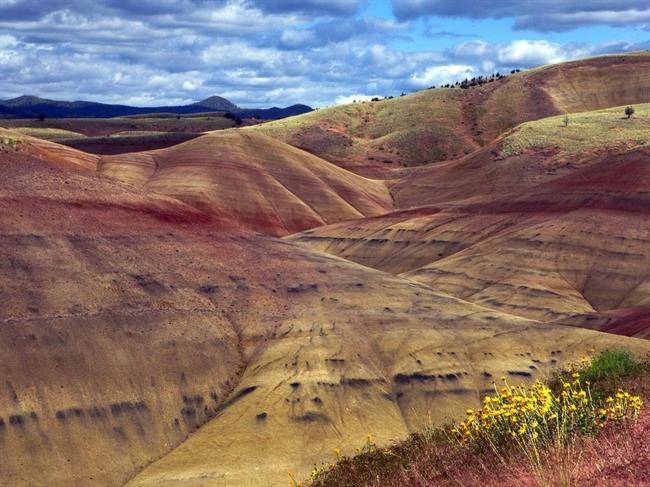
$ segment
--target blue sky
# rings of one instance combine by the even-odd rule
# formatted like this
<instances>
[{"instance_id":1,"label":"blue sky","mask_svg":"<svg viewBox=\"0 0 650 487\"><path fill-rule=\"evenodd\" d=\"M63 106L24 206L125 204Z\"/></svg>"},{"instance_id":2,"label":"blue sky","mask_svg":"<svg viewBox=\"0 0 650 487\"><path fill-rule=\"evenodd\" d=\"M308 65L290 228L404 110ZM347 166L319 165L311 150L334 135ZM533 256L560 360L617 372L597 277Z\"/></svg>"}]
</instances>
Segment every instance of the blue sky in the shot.
<instances>
[{"instance_id":1,"label":"blue sky","mask_svg":"<svg viewBox=\"0 0 650 487\"><path fill-rule=\"evenodd\" d=\"M480 74L535 66L594 55L650 49L650 4L645 0L163 0L0 0L0 99L29 94L58 99L79 99L139 105L182 104L221 94L243 107L304 103L320 106L366 97L400 94Z\"/></svg>"}]
</instances>

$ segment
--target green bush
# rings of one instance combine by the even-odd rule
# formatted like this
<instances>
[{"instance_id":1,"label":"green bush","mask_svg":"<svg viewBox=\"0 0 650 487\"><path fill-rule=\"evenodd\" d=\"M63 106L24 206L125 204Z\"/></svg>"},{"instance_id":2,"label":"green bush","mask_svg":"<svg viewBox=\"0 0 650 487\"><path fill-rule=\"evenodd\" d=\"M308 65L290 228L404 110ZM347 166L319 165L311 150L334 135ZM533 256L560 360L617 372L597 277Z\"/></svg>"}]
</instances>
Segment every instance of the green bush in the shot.
<instances>
[{"instance_id":1,"label":"green bush","mask_svg":"<svg viewBox=\"0 0 650 487\"><path fill-rule=\"evenodd\" d=\"M638 367L638 364L630 352L625 349L615 349L617 350L604 351L595 356L591 361L581 372L583 379L594 382L607 378L613 378L633 374Z\"/></svg>"}]
</instances>

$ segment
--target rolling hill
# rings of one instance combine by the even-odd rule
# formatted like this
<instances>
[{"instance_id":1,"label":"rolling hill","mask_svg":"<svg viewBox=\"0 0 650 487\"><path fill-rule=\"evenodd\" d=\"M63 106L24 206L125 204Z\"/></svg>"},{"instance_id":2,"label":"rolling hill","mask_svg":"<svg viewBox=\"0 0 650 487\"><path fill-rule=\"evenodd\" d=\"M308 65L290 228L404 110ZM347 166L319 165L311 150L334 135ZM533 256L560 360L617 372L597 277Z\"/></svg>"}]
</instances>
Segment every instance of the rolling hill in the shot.
<instances>
[{"instance_id":1,"label":"rolling hill","mask_svg":"<svg viewBox=\"0 0 650 487\"><path fill-rule=\"evenodd\" d=\"M0 465L0 484L112 486L286 485L288 469L300 479L337 449L345 455L364 445L368 434L381 446L430 424L441 424L478 405L497 377L527 384L596 351L624 346L640 357L650 351L650 227L648 119L649 54L598 58L534 70L468 90L430 90L396 99L330 108L258 126L212 132L172 147L114 155L98 155L0 128L0 182L0 224ZM621 105L635 103L636 116L623 120ZM570 112L568 127L562 125L564 111Z\"/></svg>"},{"instance_id":2,"label":"rolling hill","mask_svg":"<svg viewBox=\"0 0 650 487\"><path fill-rule=\"evenodd\" d=\"M431 420L438 422L475 403L494 377L505 375L526 379L543 376L554 367L594 350L623 344L640 353L650 350L648 342L585 330L550 325L495 311L435 292L428 287L291 244L236 229L180 201L96 174L91 160L51 143L3 144L0 177L13 183L0 192L2 326L0 336L3 377L0 415L2 482L12 485L59 484L120 485L133 476L132 485L211 483L215 485L282 485L290 468L303 474L336 446L351 452L371 432L380 443L404 435Z\"/></svg>"},{"instance_id":3,"label":"rolling hill","mask_svg":"<svg viewBox=\"0 0 650 487\"><path fill-rule=\"evenodd\" d=\"M342 220L384 213L393 207L387 188L380 182L367 179L344 170L308 153L279 142L268 136L240 131L219 131L164 150L138 154L145 158L129 155L103 158L98 166L101 173L140 185L150 191L174 197L212 214L237 221L241 226L272 235L282 235L317 226Z\"/></svg>"},{"instance_id":4,"label":"rolling hill","mask_svg":"<svg viewBox=\"0 0 650 487\"><path fill-rule=\"evenodd\" d=\"M622 107L571 115L569 126L565 127L560 116L524 124L490 146L461 160L424 167L390 186L396 206L404 209L383 216L322 227L295 235L289 239L384 271L407 276L439 290L482 305L547 322L557 321L604 329L613 327L607 314L636 313L648 306L646 290L650 273L649 194L650 129L647 105L639 105L635 119L626 120ZM648 337L650 327L641 323L618 331Z\"/></svg>"},{"instance_id":5,"label":"rolling hill","mask_svg":"<svg viewBox=\"0 0 650 487\"><path fill-rule=\"evenodd\" d=\"M464 90L458 88L427 90L403 97L375 102L365 102L322 109L305 115L252 128L304 149L359 174L387 179L399 177L399 168L419 166L436 162L461 158L490 143L502 133L524 122L560 114L592 110L633 103L650 102L650 55L646 52L632 55L607 56L549 66L515 74L482 86Z\"/></svg>"},{"instance_id":6,"label":"rolling hill","mask_svg":"<svg viewBox=\"0 0 650 487\"><path fill-rule=\"evenodd\" d=\"M367 179L344 170L317 157L263 135L241 131L218 131L172 147L155 151L106 156L89 154L50 142L9 131L0 131L0 138L12 143L19 154L29 154L51 162L82 167L138 187L144 191L173 197L207 213L227 225L250 229L270 235L284 235L309 228L348 219L385 213L393 207L388 190L382 182Z\"/></svg>"}]
</instances>

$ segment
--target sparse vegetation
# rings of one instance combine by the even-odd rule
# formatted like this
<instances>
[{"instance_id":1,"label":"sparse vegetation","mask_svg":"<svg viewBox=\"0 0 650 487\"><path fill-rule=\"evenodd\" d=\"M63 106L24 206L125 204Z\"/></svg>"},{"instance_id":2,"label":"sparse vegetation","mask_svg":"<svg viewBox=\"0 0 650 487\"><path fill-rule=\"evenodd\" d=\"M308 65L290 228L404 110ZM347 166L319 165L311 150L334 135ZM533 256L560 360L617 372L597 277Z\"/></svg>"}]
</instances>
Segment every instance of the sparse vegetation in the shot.
<instances>
[{"instance_id":1,"label":"sparse vegetation","mask_svg":"<svg viewBox=\"0 0 650 487\"><path fill-rule=\"evenodd\" d=\"M600 381L607 378L615 378L632 374L641 366L634 359L631 353L625 349L616 349L618 350L605 351L596 356L582 372L582 376L584 380L593 382Z\"/></svg>"},{"instance_id":2,"label":"sparse vegetation","mask_svg":"<svg viewBox=\"0 0 650 487\"><path fill-rule=\"evenodd\" d=\"M0 150L16 150L20 144L20 140L12 133L5 132L0 130Z\"/></svg>"},{"instance_id":3,"label":"sparse vegetation","mask_svg":"<svg viewBox=\"0 0 650 487\"><path fill-rule=\"evenodd\" d=\"M68 130L45 127L14 127L11 131L47 140L60 140L70 138L84 138L85 136L81 133Z\"/></svg>"},{"instance_id":4,"label":"sparse vegetation","mask_svg":"<svg viewBox=\"0 0 650 487\"><path fill-rule=\"evenodd\" d=\"M462 154L471 148L466 139L457 136L455 128L461 125L462 103L463 93L459 90L426 90L420 92L382 101L333 106L297 117L289 118L247 128L247 130L258 131L308 150L335 163L342 160L346 165L372 157L375 161L398 160L404 165L418 165ZM385 147L383 154L378 147Z\"/></svg>"},{"instance_id":5,"label":"sparse vegetation","mask_svg":"<svg viewBox=\"0 0 650 487\"><path fill-rule=\"evenodd\" d=\"M336 463L315 469L306 485L313 487L418 485L422 486L455 485L521 485L525 479L526 485L576 485L580 478L589 478L593 464L604 465L596 459L585 460L583 456L597 455L602 444L611 449L623 448L615 438L636 441L643 438L634 428L643 406L643 399L650 395L650 361L636 361L628 351L624 349L602 352L590 361L586 360L558 376L548 384L537 382L530 387L509 385L503 377L503 385L484 398L481 409L467 411L466 419L459 424L429 429L389 448L379 448L369 439L353 458L336 454ZM602 456L607 463L615 461L609 452Z\"/></svg>"},{"instance_id":6,"label":"sparse vegetation","mask_svg":"<svg viewBox=\"0 0 650 487\"><path fill-rule=\"evenodd\" d=\"M634 124L623 123L620 116L621 107L595 111L572 114L570 124L566 125L566 116L552 117L522 124L503 140L501 152L506 157L521 154L529 150L539 150L551 148L556 152L555 160L578 160L581 156L600 150L621 148L628 149L650 145L650 103L637 106Z\"/></svg>"}]
</instances>

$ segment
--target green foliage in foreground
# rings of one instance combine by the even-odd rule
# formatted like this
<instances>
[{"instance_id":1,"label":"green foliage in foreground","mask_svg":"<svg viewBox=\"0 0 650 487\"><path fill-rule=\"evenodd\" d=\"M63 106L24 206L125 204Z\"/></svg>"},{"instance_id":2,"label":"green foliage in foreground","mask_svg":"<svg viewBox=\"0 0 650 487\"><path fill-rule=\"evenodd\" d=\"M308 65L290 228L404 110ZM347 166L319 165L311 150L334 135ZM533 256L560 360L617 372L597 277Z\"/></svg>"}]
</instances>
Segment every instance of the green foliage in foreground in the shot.
<instances>
[{"instance_id":1,"label":"green foliage in foreground","mask_svg":"<svg viewBox=\"0 0 650 487\"><path fill-rule=\"evenodd\" d=\"M453 457L451 471L462 470L462 461L472 462L483 456L495 457L505 463L509 454L523 454L527 456L532 452L533 463L542 464L538 456L541 452L536 449L524 452L517 450L517 441L495 442L492 448L478 450L458 441L458 435L451 433L452 426L440 428L430 428L388 448L378 448L369 438L366 445L352 457L341 456L336 451L336 463L314 469L309 480L304 484L293 481L293 486L304 485L316 487L382 485L383 479L390 479L400 472L423 461L436 465L443 464ZM627 349L617 349L599 353L589 361L585 361L558 375L549 382L547 392L561 396L563 390L568 396L573 390L575 397L566 399L568 414L579 414L580 407L572 408L581 400L586 401L590 411L593 410L594 425L604 424L605 416L617 417L618 420L633 419L643 403L640 398L635 399L636 407L625 406L618 412L617 403L631 401L631 395L619 388L623 387L643 397L650 395L650 361L637 361ZM586 398L579 395L586 390ZM579 429L573 428L579 434Z\"/></svg>"},{"instance_id":2,"label":"green foliage in foreground","mask_svg":"<svg viewBox=\"0 0 650 487\"><path fill-rule=\"evenodd\" d=\"M593 382L607 378L615 378L632 374L640 365L628 350L624 349L618 349L616 350L606 351L602 352L592 359L589 365L582 370L581 375L584 379Z\"/></svg>"}]
</instances>

